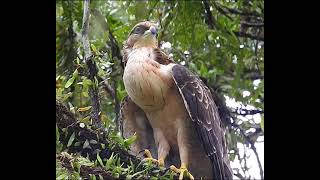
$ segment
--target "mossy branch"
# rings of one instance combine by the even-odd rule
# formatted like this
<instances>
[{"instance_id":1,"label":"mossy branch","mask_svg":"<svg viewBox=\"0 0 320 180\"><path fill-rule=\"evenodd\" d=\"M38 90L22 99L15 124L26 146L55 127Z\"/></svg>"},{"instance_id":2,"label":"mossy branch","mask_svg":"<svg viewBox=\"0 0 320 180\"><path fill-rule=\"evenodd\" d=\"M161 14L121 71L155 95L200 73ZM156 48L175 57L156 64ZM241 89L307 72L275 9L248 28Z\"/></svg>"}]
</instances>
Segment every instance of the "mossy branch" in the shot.
<instances>
[{"instance_id":1,"label":"mossy branch","mask_svg":"<svg viewBox=\"0 0 320 180\"><path fill-rule=\"evenodd\" d=\"M72 112L65 106L57 100L56 103L56 123L58 128L59 134L59 140L66 152L70 154L79 154L84 157L93 162L97 161L97 154L102 160L110 159L111 156L117 155L121 163L123 168L124 167L134 166L136 171L144 171L146 172L142 178L140 175L139 179L143 178L147 179L153 176L162 176L167 173L168 169L162 170L161 173L159 167L153 166L146 171L145 170L143 164L145 163L135 156L131 155L128 151L114 143L109 139L108 140L108 135L97 130L95 131L90 129L86 127L80 126L81 122L77 120ZM91 166L93 167L85 166L81 166L80 171L81 177L88 178L90 175L101 176L105 179L113 179L111 178L107 178L113 174L98 166ZM65 156L61 156L61 153L57 155L57 159L61 162L62 166L69 170L73 170L76 171L76 169L71 165L72 159ZM74 136L74 140L70 141L70 136ZM119 179L126 178L120 175ZM177 179L177 175L172 178Z\"/></svg>"}]
</instances>

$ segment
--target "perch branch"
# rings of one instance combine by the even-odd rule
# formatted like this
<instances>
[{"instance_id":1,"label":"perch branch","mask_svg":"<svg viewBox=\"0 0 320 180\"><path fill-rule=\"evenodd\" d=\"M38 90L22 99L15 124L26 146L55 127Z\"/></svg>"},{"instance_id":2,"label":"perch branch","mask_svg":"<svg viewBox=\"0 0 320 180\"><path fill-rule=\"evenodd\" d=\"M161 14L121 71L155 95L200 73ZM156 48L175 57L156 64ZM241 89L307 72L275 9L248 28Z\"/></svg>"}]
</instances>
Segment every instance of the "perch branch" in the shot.
<instances>
[{"instance_id":1,"label":"perch branch","mask_svg":"<svg viewBox=\"0 0 320 180\"><path fill-rule=\"evenodd\" d=\"M92 161L96 161L97 153L103 159L109 159L112 154L117 154L120 159L120 163L126 165L131 165L132 162L137 169L135 170L139 171L143 170L143 166L141 166L141 159L137 158L138 157L132 155L127 151L121 148L116 144L112 144L110 140L102 133L97 132L92 130L85 127L80 127L80 122L75 117L73 113L59 101L56 101L56 122L60 132L69 132L67 133L60 133L59 141L66 147L70 138L71 134L75 134L74 142L68 148L68 153L75 153L79 154L84 157L88 157ZM104 177L110 176L109 172L103 171L99 168L84 167L83 171L88 173L81 174L86 178L88 174L100 175ZM157 166L148 171L149 176L150 174L151 176L154 170L160 170ZM86 141L89 142L89 146L85 148L82 146ZM78 146L75 146L75 142L78 142L82 145ZM177 179L178 175L174 175L174 179ZM66 162L64 167L68 166L68 162ZM90 173L96 170L97 170L97 173ZM149 178L145 177L144 180ZM81 173L81 168L79 172Z\"/></svg>"}]
</instances>

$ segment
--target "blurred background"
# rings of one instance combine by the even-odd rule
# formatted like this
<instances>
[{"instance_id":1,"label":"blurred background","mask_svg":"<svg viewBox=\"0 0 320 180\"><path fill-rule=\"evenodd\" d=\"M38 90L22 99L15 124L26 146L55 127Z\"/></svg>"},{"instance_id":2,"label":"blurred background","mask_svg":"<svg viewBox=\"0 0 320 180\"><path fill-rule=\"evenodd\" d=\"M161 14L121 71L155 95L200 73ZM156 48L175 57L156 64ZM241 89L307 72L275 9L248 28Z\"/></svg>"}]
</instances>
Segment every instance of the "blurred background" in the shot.
<instances>
[{"instance_id":1,"label":"blurred background","mask_svg":"<svg viewBox=\"0 0 320 180\"><path fill-rule=\"evenodd\" d=\"M150 1L90 1L89 40L93 59L96 65L96 75L94 79L87 78L87 65L84 61L84 53L81 35L84 3L80 1L56 1L56 98L65 104L84 125L90 128L92 119L90 115L91 102L90 93L90 87L94 84L97 89L100 111L99 116L106 131L118 132L119 105L126 94L122 79L123 68L121 63L122 55L121 50L131 28L138 22L145 20L151 20L158 23L159 30L158 39L160 47L176 62L188 67L192 71L197 73L210 87L215 96L222 120L228 129L227 138L231 163L236 179L263 179L264 173L264 0L236 0L176 1L172 0Z\"/></svg>"}]
</instances>

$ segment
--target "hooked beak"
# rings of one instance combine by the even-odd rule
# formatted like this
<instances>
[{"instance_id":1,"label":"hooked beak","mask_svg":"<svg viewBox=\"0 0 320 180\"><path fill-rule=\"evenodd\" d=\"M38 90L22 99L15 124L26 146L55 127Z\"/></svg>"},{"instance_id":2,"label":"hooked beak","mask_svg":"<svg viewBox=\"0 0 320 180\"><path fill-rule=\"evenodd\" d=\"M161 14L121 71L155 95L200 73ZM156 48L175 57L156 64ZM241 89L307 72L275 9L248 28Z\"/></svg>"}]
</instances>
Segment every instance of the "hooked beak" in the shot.
<instances>
[{"instance_id":1,"label":"hooked beak","mask_svg":"<svg viewBox=\"0 0 320 180\"><path fill-rule=\"evenodd\" d=\"M157 33L157 29L153 26L152 26L148 29L150 30L152 35L156 35Z\"/></svg>"},{"instance_id":2,"label":"hooked beak","mask_svg":"<svg viewBox=\"0 0 320 180\"><path fill-rule=\"evenodd\" d=\"M153 26L152 26L148 29L150 30L145 31L144 35L149 35L150 34L155 37L156 37L157 31L157 29Z\"/></svg>"}]
</instances>

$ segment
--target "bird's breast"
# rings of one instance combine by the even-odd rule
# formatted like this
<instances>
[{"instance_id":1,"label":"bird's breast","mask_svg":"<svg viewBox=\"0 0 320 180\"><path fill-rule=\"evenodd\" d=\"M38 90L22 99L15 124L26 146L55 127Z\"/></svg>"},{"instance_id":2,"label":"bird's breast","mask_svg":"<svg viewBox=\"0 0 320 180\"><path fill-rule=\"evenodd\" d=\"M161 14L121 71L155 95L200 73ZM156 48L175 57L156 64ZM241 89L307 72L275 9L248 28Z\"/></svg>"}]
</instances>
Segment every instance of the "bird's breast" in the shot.
<instances>
[{"instance_id":1,"label":"bird's breast","mask_svg":"<svg viewBox=\"0 0 320 180\"><path fill-rule=\"evenodd\" d=\"M125 68L123 77L125 88L128 94L137 105L146 110L149 109L156 109L161 108L165 105L166 101L166 96L168 91L173 84L170 66L162 65L153 60L154 57L152 49L144 48L140 48L142 49L134 50L128 56L128 60Z\"/></svg>"}]
</instances>

